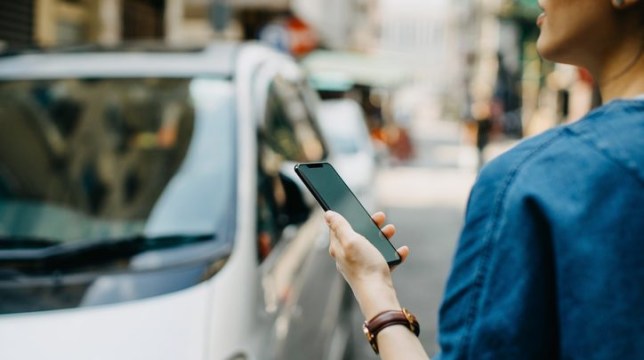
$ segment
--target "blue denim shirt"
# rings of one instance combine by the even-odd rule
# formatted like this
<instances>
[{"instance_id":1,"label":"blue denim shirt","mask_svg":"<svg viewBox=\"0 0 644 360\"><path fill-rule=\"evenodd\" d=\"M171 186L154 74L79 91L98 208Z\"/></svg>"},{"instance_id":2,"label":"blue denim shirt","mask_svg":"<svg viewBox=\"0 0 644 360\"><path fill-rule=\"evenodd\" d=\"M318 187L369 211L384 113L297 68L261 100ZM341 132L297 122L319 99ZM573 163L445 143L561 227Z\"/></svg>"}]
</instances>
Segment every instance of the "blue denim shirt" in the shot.
<instances>
[{"instance_id":1,"label":"blue denim shirt","mask_svg":"<svg viewBox=\"0 0 644 360\"><path fill-rule=\"evenodd\" d=\"M463 229L439 315L439 340L442 350L440 359L644 359L644 100L616 100L594 111L579 122L557 128L521 143L483 169L471 193Z\"/></svg>"}]
</instances>

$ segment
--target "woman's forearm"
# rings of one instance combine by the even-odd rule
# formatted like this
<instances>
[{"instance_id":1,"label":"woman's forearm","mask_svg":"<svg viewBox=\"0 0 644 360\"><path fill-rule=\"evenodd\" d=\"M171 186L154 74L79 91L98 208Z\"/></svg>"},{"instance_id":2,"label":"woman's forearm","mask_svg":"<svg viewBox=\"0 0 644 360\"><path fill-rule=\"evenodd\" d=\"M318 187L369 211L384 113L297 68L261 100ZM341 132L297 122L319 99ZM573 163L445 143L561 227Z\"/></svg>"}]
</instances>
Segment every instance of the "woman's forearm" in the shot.
<instances>
[{"instance_id":1,"label":"woman's forearm","mask_svg":"<svg viewBox=\"0 0 644 360\"><path fill-rule=\"evenodd\" d=\"M378 333L377 340L381 359L386 360L402 359L407 360L428 360L429 358L420 341L409 329L401 325L393 325L382 330Z\"/></svg>"},{"instance_id":2,"label":"woman's forearm","mask_svg":"<svg viewBox=\"0 0 644 360\"><path fill-rule=\"evenodd\" d=\"M391 310L399 310L401 306L397 298L395 290L392 283L389 281L383 281L377 278L370 281L362 281L358 282L351 287L365 319L371 319L378 314L384 311Z\"/></svg>"},{"instance_id":3,"label":"woman's forearm","mask_svg":"<svg viewBox=\"0 0 644 360\"><path fill-rule=\"evenodd\" d=\"M400 325L392 325L381 330L376 337L381 358L386 360L395 359L400 359L411 360L420 359L427 360L429 358L417 337L407 327ZM389 310L400 310L401 306L398 300L392 284L386 281L379 281L367 282L365 281L356 286L353 290L357 300L365 319L371 319L381 312Z\"/></svg>"}]
</instances>

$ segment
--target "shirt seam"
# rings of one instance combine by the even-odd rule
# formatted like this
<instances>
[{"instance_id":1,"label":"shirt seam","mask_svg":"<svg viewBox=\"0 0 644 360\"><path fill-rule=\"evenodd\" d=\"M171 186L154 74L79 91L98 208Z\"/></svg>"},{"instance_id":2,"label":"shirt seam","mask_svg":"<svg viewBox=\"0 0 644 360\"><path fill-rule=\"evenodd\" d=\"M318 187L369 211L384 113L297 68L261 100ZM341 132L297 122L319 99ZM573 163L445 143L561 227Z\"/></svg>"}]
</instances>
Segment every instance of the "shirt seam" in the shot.
<instances>
[{"instance_id":1,"label":"shirt seam","mask_svg":"<svg viewBox=\"0 0 644 360\"><path fill-rule=\"evenodd\" d=\"M474 325L478 316L482 301L482 288L487 279L490 261L492 254L492 246L496 241L499 234L498 230L502 220L500 216L509 190L520 171L527 163L530 160L544 149L551 145L562 137L563 131L558 131L553 137L536 147L512 168L506 177L501 190L497 195L494 201L493 212L490 219L491 225L486 231L483 238L484 244L482 251L481 258L475 277L472 297L473 299L466 317L466 333L463 340L463 348L467 357L470 358L470 343L472 336Z\"/></svg>"}]
</instances>

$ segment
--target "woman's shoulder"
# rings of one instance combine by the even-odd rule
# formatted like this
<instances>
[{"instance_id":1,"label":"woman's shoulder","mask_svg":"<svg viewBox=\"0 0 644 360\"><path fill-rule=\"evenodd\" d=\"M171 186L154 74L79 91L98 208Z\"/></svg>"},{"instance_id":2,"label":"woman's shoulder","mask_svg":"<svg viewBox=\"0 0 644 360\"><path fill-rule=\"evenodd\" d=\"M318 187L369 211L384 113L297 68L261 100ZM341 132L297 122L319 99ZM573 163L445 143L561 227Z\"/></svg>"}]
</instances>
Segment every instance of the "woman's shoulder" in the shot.
<instances>
[{"instance_id":1,"label":"woman's shoulder","mask_svg":"<svg viewBox=\"0 0 644 360\"><path fill-rule=\"evenodd\" d=\"M604 171L624 172L644 183L644 101L614 101L591 112L578 122L554 128L539 135L523 140L510 150L493 160L482 169L479 180L492 179L496 182L503 178L509 180L527 172L532 176L547 177L573 171L588 177L601 176Z\"/></svg>"},{"instance_id":2,"label":"woman's shoulder","mask_svg":"<svg viewBox=\"0 0 644 360\"><path fill-rule=\"evenodd\" d=\"M520 173L526 171L526 169L533 168L536 164L540 163L539 159L553 152L553 148L565 147L567 145L565 141L567 134L563 127L556 127L538 135L523 139L510 149L497 157L488 163L482 168L476 183L491 182L498 184L509 182Z\"/></svg>"}]
</instances>

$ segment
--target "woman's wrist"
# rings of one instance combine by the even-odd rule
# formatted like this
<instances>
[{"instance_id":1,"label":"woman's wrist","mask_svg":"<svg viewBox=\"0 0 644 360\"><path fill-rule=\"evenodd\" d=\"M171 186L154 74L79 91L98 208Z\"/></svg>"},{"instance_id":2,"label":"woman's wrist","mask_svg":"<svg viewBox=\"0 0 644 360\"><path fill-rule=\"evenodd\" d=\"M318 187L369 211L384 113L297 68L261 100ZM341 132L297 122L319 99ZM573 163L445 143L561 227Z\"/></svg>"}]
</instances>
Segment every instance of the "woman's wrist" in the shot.
<instances>
[{"instance_id":1,"label":"woman's wrist","mask_svg":"<svg viewBox=\"0 0 644 360\"><path fill-rule=\"evenodd\" d=\"M397 298L395 290L390 282L382 281L375 281L371 282L363 282L356 286L352 287L355 296L362 312L366 320L371 319L383 311L392 310L400 310L401 306Z\"/></svg>"}]
</instances>

